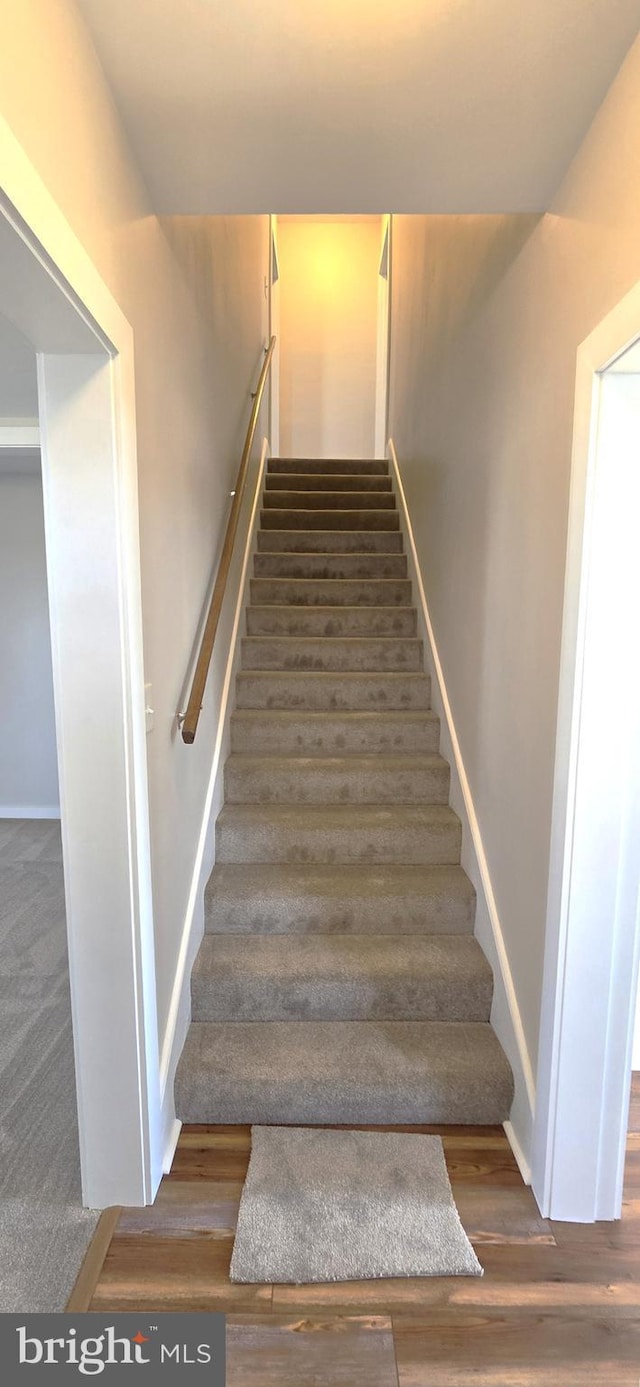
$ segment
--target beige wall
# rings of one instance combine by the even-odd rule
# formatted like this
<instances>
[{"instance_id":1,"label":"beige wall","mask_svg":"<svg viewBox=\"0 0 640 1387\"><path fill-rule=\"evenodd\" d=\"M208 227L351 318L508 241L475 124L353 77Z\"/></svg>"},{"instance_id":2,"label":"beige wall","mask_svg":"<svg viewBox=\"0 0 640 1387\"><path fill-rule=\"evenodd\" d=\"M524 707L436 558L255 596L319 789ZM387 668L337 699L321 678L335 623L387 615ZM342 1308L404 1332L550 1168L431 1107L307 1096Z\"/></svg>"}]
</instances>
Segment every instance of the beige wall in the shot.
<instances>
[{"instance_id":1,"label":"beige wall","mask_svg":"<svg viewBox=\"0 0 640 1387\"><path fill-rule=\"evenodd\" d=\"M224 519L248 415L249 391L257 377L265 328L263 282L267 267L267 218L159 219L153 215L86 30L72 0L5 0L0 58L0 114L7 120L133 326L135 338L145 660L146 678L152 685L156 727L148 740L160 1038L164 1031L211 763L213 730L212 709L202 721L196 748L186 749L175 735L175 715Z\"/></svg>"},{"instance_id":2,"label":"beige wall","mask_svg":"<svg viewBox=\"0 0 640 1387\"><path fill-rule=\"evenodd\" d=\"M278 221L280 283L281 374L280 379L280 451L283 456L360 458L374 455L378 280L381 245L381 218L356 222Z\"/></svg>"},{"instance_id":3,"label":"beige wall","mask_svg":"<svg viewBox=\"0 0 640 1387\"><path fill-rule=\"evenodd\" d=\"M640 40L632 49L554 201L545 217L398 217L394 221L391 398L391 425L406 483L435 631L482 834L528 1042L535 1061L539 1024L570 468L576 347L640 275ZM603 669L603 740L609 697Z\"/></svg>"}]
</instances>

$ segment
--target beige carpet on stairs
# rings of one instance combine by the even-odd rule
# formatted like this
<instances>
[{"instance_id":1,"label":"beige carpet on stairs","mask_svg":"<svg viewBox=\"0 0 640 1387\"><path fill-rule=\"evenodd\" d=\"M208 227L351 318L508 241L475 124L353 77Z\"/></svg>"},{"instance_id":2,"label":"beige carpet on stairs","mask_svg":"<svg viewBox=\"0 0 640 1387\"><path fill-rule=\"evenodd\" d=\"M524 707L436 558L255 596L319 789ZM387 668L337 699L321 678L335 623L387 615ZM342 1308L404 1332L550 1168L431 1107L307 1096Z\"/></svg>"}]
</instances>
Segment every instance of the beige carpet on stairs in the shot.
<instances>
[{"instance_id":1,"label":"beige carpet on stairs","mask_svg":"<svg viewBox=\"0 0 640 1387\"><path fill-rule=\"evenodd\" d=\"M192 973L192 1021L175 1080L176 1111L181 1120L194 1123L323 1124L497 1123L508 1117L513 1089L510 1067L489 1022L493 985L490 967L474 936L474 890L460 864L461 823L449 805L449 766L439 751L439 724L433 712L397 503L386 460L270 459L267 470L231 720L231 750L225 769L225 803L216 823L216 863L205 894L206 933Z\"/></svg>"}]
</instances>

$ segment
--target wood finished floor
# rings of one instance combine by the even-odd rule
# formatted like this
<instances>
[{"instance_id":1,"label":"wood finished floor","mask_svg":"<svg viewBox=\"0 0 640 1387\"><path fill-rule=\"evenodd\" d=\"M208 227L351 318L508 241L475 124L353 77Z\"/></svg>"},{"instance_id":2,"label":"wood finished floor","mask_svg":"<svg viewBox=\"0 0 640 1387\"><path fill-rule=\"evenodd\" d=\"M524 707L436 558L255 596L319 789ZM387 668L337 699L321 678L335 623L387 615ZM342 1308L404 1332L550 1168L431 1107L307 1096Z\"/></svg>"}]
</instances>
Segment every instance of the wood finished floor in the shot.
<instances>
[{"instance_id":1,"label":"wood finished floor","mask_svg":"<svg viewBox=\"0 0 640 1387\"><path fill-rule=\"evenodd\" d=\"M462 1219L486 1271L483 1278L412 1279L310 1286L232 1286L228 1275L238 1203L249 1157L250 1133L247 1127L184 1127L170 1175L164 1178L154 1207L122 1211L90 1306L91 1310L223 1310L228 1316L228 1387L420 1387L583 1387L586 1383L620 1387L637 1387L640 1382L640 1079L634 1081L623 1216L619 1223L586 1226L544 1221L522 1179L501 1128L411 1128L442 1134L450 1177Z\"/></svg>"}]
</instances>

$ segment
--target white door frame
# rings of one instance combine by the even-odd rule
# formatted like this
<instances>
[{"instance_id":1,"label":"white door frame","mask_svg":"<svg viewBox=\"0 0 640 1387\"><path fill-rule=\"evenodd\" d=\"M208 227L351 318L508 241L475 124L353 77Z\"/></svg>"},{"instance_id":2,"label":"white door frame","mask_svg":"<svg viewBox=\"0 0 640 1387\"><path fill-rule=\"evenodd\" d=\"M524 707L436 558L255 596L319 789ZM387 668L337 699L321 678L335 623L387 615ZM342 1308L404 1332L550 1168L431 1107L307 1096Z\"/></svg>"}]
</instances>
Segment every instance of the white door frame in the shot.
<instances>
[{"instance_id":1,"label":"white door frame","mask_svg":"<svg viewBox=\"0 0 640 1387\"><path fill-rule=\"evenodd\" d=\"M640 287L639 283L587 338L578 350L567 558L539 1068L531 1183L544 1216L583 1222L620 1217L631 1068L631 1050L636 1001L640 926L637 903L637 843L640 839L638 792L628 778L629 757L640 768L637 746L626 746L622 759L611 747L612 721L625 713L615 706L616 689L609 687L606 642L597 647L597 633L608 629L596 581L588 582L598 567L603 504L607 504L607 462L630 446L623 427L612 442L612 420L620 418L611 383L626 379L611 372L613 364L640 336ZM597 823L598 776L610 806L604 822ZM599 765L593 669L598 656L600 737ZM636 833L636 862L630 863L629 834Z\"/></svg>"},{"instance_id":2,"label":"white door frame","mask_svg":"<svg viewBox=\"0 0 640 1387\"><path fill-rule=\"evenodd\" d=\"M0 307L37 351L45 521L69 955L83 1196L91 1207L150 1202L161 1178L162 1146L147 785L132 330L126 319L6 122L0 119Z\"/></svg>"}]
</instances>

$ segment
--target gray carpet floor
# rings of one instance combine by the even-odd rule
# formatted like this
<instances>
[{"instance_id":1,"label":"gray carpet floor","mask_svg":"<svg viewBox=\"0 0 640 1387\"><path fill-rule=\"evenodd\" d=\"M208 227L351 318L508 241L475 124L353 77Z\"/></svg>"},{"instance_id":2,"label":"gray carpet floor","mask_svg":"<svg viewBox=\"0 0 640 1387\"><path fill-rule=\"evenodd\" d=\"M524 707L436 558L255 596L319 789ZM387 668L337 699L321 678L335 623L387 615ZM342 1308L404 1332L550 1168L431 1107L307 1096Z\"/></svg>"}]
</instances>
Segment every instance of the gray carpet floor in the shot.
<instances>
[{"instance_id":1,"label":"gray carpet floor","mask_svg":"<svg viewBox=\"0 0 640 1387\"><path fill-rule=\"evenodd\" d=\"M0 820L0 1312L63 1311L99 1215L82 1207L81 1196L62 864L59 824L47 821Z\"/></svg>"}]
</instances>

